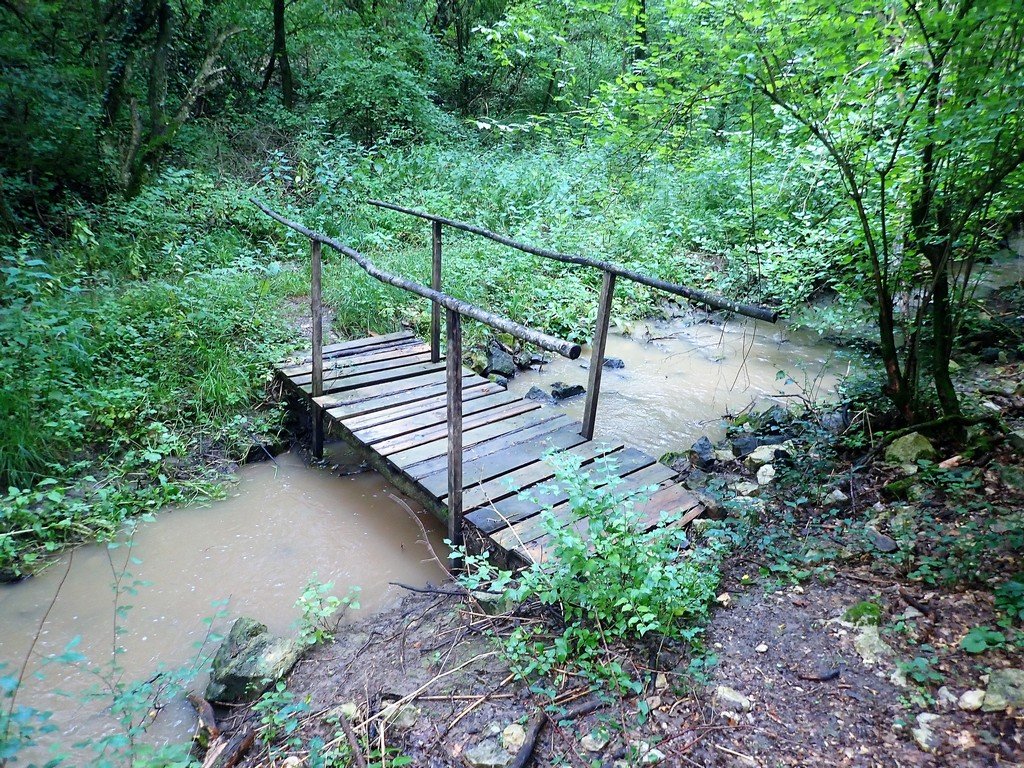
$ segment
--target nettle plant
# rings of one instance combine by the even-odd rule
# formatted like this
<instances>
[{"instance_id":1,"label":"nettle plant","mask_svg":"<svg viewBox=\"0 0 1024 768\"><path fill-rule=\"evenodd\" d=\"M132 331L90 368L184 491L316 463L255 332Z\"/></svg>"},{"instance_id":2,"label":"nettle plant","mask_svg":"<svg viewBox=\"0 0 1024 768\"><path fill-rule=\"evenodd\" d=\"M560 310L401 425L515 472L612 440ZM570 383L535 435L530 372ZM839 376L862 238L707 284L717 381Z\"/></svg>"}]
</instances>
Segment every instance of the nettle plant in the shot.
<instances>
[{"instance_id":1,"label":"nettle plant","mask_svg":"<svg viewBox=\"0 0 1024 768\"><path fill-rule=\"evenodd\" d=\"M621 665L613 646L656 636L696 644L719 581L718 568L719 548L691 549L683 531L675 525L679 515L662 513L653 527L647 524L644 508L651 489L619 490L611 461L597 465L593 471L581 471L579 458L560 453L547 458L555 470L554 484L568 494L570 517L556 518L549 507L542 513L544 527L549 537L544 562L535 562L518 573L494 567L484 555L472 555L457 549L451 556L465 561L460 583L472 591L490 593L511 604L537 603L555 609L543 613L557 620L515 625L510 635L498 638L502 654L520 676L545 675L568 664L595 682L638 693L643 685Z\"/></svg>"}]
</instances>

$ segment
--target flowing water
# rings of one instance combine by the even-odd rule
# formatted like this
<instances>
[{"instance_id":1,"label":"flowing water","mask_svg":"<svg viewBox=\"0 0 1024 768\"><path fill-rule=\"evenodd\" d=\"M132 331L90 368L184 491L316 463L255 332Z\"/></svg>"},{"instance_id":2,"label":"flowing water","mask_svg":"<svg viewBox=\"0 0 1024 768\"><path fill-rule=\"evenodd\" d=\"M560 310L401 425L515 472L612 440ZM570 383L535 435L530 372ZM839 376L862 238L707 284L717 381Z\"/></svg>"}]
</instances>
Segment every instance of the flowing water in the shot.
<instances>
[{"instance_id":1,"label":"flowing water","mask_svg":"<svg viewBox=\"0 0 1024 768\"><path fill-rule=\"evenodd\" d=\"M833 391L838 375L847 371L847 360L811 331L793 331L761 322L738 320L718 325L694 322L691 316L641 323L624 332L609 334L606 356L622 359L624 368L603 370L597 418L596 439L625 440L658 456L667 451L684 451L703 434L715 441L724 435L724 414L736 414L749 406L759 411L774 402L791 402L794 397L804 396L813 399ZM510 391L525 395L532 385L547 389L556 381L587 386L588 362L557 357L540 370L521 373L510 383ZM578 419L582 416L585 397L581 396L556 405Z\"/></svg>"},{"instance_id":2,"label":"flowing water","mask_svg":"<svg viewBox=\"0 0 1024 768\"><path fill-rule=\"evenodd\" d=\"M100 681L93 675L110 666L114 633L114 577L125 570L131 574L123 583L139 580L151 583L121 601L132 604L122 622L126 632L117 640L127 651L117 659L125 669L125 679L149 679L159 666L174 667L190 662L207 631L202 620L215 614L214 601L229 599L228 616L251 615L279 633L291 632L300 612L293 605L313 572L320 581L335 581L335 594L344 595L353 585L361 588L359 613L369 612L398 590L390 581L421 585L442 578L442 570L430 557L405 502L374 472L346 475L305 465L293 452L271 461L242 468L231 497L206 507L163 512L153 522L139 524L130 547L82 546L58 560L42 574L20 584L0 586L0 661L9 662L4 675L18 669L52 600L52 607L36 642L18 703L54 713L61 746L109 732L115 724L100 702L83 702L83 694ZM195 717L186 701L174 700L157 720L151 737L157 742L190 737ZM88 664L44 663L45 656L60 654L75 637L82 638L74 650L88 658ZM444 558L443 534L432 515L420 513L437 553ZM334 458L343 463L351 457L339 455ZM199 691L206 680L196 680Z\"/></svg>"}]
</instances>

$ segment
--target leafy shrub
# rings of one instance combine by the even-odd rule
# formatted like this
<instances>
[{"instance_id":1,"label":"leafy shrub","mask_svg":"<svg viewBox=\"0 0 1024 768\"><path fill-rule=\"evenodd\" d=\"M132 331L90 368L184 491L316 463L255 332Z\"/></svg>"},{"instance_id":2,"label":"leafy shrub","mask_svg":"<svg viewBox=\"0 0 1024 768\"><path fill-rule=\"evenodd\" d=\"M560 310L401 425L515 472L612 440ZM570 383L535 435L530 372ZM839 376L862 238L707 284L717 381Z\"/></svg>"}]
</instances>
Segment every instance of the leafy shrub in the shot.
<instances>
[{"instance_id":1,"label":"leafy shrub","mask_svg":"<svg viewBox=\"0 0 1024 768\"><path fill-rule=\"evenodd\" d=\"M645 521L643 493L617 491L610 461L593 473L581 472L578 458L565 454L548 458L555 469L555 481L568 491L571 524L565 526L548 511L544 512L544 526L549 537L544 562L535 562L518 574L492 567L483 556L453 555L466 559L466 570L459 578L466 588L501 594L504 599L517 604L533 601L554 608L560 618L557 626L519 625L500 644L503 653L520 675L545 674L568 662L593 679L638 691L638 684L618 661L605 659L609 645L659 636L696 643L718 582L716 551L690 550L684 532L674 525L679 516L662 513L652 529Z\"/></svg>"},{"instance_id":2,"label":"leafy shrub","mask_svg":"<svg viewBox=\"0 0 1024 768\"><path fill-rule=\"evenodd\" d=\"M309 646L333 640L343 609L350 608L355 610L360 607L358 600L360 587L352 587L346 596L339 598L331 593L335 582L319 582L315 571L310 577L302 593L296 602L296 606L301 612L298 630L298 639L301 644Z\"/></svg>"}]
</instances>

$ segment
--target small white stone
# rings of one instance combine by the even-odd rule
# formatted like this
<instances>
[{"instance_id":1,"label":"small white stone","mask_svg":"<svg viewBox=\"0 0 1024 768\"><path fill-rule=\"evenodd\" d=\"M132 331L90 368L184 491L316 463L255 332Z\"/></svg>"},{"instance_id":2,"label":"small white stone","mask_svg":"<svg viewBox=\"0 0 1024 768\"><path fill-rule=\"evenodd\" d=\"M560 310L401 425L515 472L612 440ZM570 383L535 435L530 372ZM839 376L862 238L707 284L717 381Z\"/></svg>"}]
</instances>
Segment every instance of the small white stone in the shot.
<instances>
[{"instance_id":1,"label":"small white stone","mask_svg":"<svg viewBox=\"0 0 1024 768\"><path fill-rule=\"evenodd\" d=\"M760 654L766 653L769 647L766 643L762 643L755 647L755 651Z\"/></svg>"},{"instance_id":2,"label":"small white stone","mask_svg":"<svg viewBox=\"0 0 1024 768\"><path fill-rule=\"evenodd\" d=\"M957 705L961 710L968 711L976 711L981 708L985 697L985 691L980 689L973 689L964 692L957 701Z\"/></svg>"},{"instance_id":3,"label":"small white stone","mask_svg":"<svg viewBox=\"0 0 1024 768\"><path fill-rule=\"evenodd\" d=\"M667 675L663 672L659 672L656 676L655 681L655 688L658 690L663 690L667 688L669 684Z\"/></svg>"},{"instance_id":4,"label":"small white stone","mask_svg":"<svg viewBox=\"0 0 1024 768\"><path fill-rule=\"evenodd\" d=\"M765 464L757 470L756 477L758 485L763 486L768 485L773 481L776 476L776 471L773 465L769 464Z\"/></svg>"},{"instance_id":5,"label":"small white stone","mask_svg":"<svg viewBox=\"0 0 1024 768\"><path fill-rule=\"evenodd\" d=\"M526 732L522 725L517 723L512 723L504 728L502 732L502 745L511 752L517 753L526 741Z\"/></svg>"},{"instance_id":6,"label":"small white stone","mask_svg":"<svg viewBox=\"0 0 1024 768\"><path fill-rule=\"evenodd\" d=\"M722 710L738 710L744 712L749 712L752 707L752 703L748 697L728 686L721 685L716 688L714 696L714 702L717 707Z\"/></svg>"},{"instance_id":7,"label":"small white stone","mask_svg":"<svg viewBox=\"0 0 1024 768\"><path fill-rule=\"evenodd\" d=\"M729 607L732 601L731 596L728 592L724 592L716 597L716 602L723 607Z\"/></svg>"}]
</instances>

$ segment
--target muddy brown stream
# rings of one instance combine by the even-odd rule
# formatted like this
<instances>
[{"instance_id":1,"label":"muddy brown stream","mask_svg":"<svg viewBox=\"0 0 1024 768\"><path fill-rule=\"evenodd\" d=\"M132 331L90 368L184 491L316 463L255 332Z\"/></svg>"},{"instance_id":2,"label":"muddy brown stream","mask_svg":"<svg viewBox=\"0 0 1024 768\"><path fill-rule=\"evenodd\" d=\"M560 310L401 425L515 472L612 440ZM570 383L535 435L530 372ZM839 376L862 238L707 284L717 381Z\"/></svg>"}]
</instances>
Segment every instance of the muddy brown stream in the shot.
<instances>
[{"instance_id":1,"label":"muddy brown stream","mask_svg":"<svg viewBox=\"0 0 1024 768\"><path fill-rule=\"evenodd\" d=\"M421 585L442 578L441 568L430 560L419 529L395 493L378 474L367 472L340 477L338 472L306 466L293 452L276 459L242 468L228 498L203 507L162 512L153 522L139 524L129 553L128 547L82 546L61 558L40 575L20 584L0 586L0 661L8 661L7 675L21 665L48 606L57 596L39 635L18 704L52 712L61 746L109 732L116 726L99 702L82 702L83 693L98 683L112 657L114 617L113 577L123 570L150 584L122 601L132 605L122 622L126 632L119 637L126 680L150 678L159 667L177 667L195 657L194 644L206 636L203 618L215 615L214 601L228 599L227 616L251 615L281 634L292 631L300 612L293 605L313 572L320 581L335 581L335 594L344 595L352 585L361 587L359 615L372 611L398 589L387 584L392 581ZM162 712L150 735L155 742L191 737L195 714L182 698ZM89 662L45 664L45 656L60 654L74 637L82 638L76 648ZM420 513L440 557L446 556L440 526L430 514ZM342 448L335 461L351 462ZM200 691L205 680L195 681Z\"/></svg>"},{"instance_id":2,"label":"muddy brown stream","mask_svg":"<svg viewBox=\"0 0 1024 768\"><path fill-rule=\"evenodd\" d=\"M657 456L669 451L684 451L703 434L715 441L724 435L724 414L737 414L745 408L763 409L775 401L789 402L798 395L813 399L831 393L839 375L847 370L847 362L830 345L819 340L816 333L742 320L723 323L696 322L689 312L684 317L640 323L609 336L606 357L622 359L624 368L603 370L597 418L596 439L626 441ZM554 381L587 386L589 364L582 358L576 362L557 357L540 370L521 373L511 382L510 391L524 395L533 385L548 390ZM583 415L584 396L555 405L578 419Z\"/></svg>"}]
</instances>

